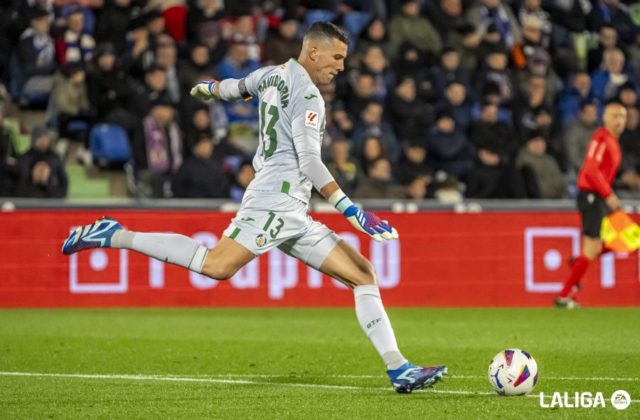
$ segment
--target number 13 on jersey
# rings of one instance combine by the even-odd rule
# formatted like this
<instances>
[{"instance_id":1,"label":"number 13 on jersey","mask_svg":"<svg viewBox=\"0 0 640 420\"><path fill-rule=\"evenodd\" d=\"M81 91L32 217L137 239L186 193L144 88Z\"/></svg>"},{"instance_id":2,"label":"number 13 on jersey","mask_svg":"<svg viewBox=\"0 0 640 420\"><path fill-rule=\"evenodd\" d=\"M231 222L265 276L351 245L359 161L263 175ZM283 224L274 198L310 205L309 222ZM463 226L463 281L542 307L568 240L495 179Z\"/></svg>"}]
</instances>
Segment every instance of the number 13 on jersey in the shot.
<instances>
[{"instance_id":1,"label":"number 13 on jersey","mask_svg":"<svg viewBox=\"0 0 640 420\"><path fill-rule=\"evenodd\" d=\"M275 129L275 125L279 119L279 113L278 108L263 101L260 101L260 139L262 146L262 150L261 155L266 159L272 156L277 147L277 133Z\"/></svg>"}]
</instances>

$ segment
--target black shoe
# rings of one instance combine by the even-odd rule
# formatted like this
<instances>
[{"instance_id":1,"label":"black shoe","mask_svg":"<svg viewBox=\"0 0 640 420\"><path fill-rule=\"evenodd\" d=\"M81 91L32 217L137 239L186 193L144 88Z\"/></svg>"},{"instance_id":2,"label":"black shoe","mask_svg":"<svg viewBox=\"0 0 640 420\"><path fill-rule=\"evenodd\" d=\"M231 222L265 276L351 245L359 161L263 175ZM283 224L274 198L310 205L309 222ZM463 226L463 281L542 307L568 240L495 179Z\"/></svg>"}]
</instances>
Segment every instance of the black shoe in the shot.
<instances>
[{"instance_id":1,"label":"black shoe","mask_svg":"<svg viewBox=\"0 0 640 420\"><path fill-rule=\"evenodd\" d=\"M575 300L570 297L557 297L555 300L555 305L557 308L566 309L574 309L580 307L580 306Z\"/></svg>"}]
</instances>

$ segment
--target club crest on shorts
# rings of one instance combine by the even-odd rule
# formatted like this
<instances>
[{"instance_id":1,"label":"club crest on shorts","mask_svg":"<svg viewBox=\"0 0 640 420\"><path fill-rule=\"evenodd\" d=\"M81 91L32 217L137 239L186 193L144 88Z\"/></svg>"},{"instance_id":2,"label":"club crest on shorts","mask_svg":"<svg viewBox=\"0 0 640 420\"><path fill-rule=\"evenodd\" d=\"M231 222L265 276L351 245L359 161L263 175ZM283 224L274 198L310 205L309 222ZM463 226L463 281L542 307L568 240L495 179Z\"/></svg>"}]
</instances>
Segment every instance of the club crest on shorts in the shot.
<instances>
[{"instance_id":1,"label":"club crest on shorts","mask_svg":"<svg viewBox=\"0 0 640 420\"><path fill-rule=\"evenodd\" d=\"M255 240L258 247L262 247L267 243L267 239L266 235L262 234L258 234L260 235L257 235L256 240Z\"/></svg>"}]
</instances>

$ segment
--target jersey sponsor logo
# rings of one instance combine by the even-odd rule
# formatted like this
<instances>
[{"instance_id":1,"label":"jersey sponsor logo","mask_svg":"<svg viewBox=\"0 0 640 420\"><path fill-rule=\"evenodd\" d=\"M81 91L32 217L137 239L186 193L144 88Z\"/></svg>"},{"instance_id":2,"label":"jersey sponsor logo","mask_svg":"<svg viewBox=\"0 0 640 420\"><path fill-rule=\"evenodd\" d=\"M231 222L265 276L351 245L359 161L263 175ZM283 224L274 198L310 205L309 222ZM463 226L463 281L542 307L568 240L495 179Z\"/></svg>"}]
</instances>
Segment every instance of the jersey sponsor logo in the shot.
<instances>
[{"instance_id":1,"label":"jersey sponsor logo","mask_svg":"<svg viewBox=\"0 0 640 420\"><path fill-rule=\"evenodd\" d=\"M314 94L310 94L304 97L304 98L308 100L313 99L311 98L315 98L318 96Z\"/></svg>"},{"instance_id":2,"label":"jersey sponsor logo","mask_svg":"<svg viewBox=\"0 0 640 420\"><path fill-rule=\"evenodd\" d=\"M318 128L318 112L313 111L309 110L306 110L305 119L305 126L313 128Z\"/></svg>"}]
</instances>

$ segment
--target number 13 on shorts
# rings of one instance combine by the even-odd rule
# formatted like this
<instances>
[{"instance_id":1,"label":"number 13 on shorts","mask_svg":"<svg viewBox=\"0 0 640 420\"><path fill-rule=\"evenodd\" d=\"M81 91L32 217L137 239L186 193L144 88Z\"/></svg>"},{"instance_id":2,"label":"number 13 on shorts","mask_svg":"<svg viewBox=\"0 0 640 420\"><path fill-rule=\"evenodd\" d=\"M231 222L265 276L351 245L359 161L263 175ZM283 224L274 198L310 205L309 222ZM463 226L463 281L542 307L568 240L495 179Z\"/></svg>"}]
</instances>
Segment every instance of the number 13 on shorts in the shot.
<instances>
[{"instance_id":1,"label":"number 13 on shorts","mask_svg":"<svg viewBox=\"0 0 640 420\"><path fill-rule=\"evenodd\" d=\"M281 230L284 225L284 221L281 217L276 219L276 214L270 210L268 213L268 218L263 228L264 231L269 234L272 239L276 239ZM275 223L273 222L275 218ZM272 226L273 223L273 228Z\"/></svg>"}]
</instances>

